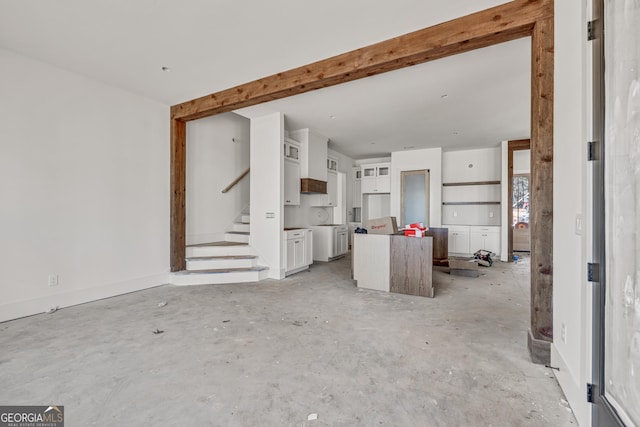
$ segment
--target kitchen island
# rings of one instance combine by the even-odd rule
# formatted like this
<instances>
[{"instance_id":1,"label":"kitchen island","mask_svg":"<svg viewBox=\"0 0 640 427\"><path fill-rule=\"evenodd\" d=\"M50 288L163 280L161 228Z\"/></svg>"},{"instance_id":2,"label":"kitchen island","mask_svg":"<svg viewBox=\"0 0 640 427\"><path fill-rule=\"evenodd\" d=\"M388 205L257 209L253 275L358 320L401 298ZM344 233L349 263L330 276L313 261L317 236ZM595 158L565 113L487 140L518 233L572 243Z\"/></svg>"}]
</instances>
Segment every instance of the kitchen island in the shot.
<instances>
[{"instance_id":1,"label":"kitchen island","mask_svg":"<svg viewBox=\"0 0 640 427\"><path fill-rule=\"evenodd\" d=\"M434 297L434 292L432 280L433 246L433 237L408 237L398 235L354 234L354 242L352 254L353 260L353 276L359 288L370 289L428 297Z\"/></svg>"}]
</instances>

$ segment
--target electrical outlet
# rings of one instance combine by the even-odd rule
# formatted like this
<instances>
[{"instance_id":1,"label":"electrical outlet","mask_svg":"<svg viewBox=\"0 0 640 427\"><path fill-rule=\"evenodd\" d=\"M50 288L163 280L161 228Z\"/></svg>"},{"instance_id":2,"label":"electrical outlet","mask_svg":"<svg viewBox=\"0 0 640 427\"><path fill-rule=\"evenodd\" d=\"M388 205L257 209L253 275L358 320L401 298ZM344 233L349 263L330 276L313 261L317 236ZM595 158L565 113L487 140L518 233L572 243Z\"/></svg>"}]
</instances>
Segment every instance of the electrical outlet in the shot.
<instances>
[{"instance_id":1,"label":"electrical outlet","mask_svg":"<svg viewBox=\"0 0 640 427\"><path fill-rule=\"evenodd\" d=\"M59 282L59 278L58 275L54 274L50 274L48 277L48 284L50 287L57 286L58 286Z\"/></svg>"},{"instance_id":2,"label":"electrical outlet","mask_svg":"<svg viewBox=\"0 0 640 427\"><path fill-rule=\"evenodd\" d=\"M454 217L457 217L457 211L454 211L453 214Z\"/></svg>"},{"instance_id":3,"label":"electrical outlet","mask_svg":"<svg viewBox=\"0 0 640 427\"><path fill-rule=\"evenodd\" d=\"M566 344L566 325L563 323L562 322L561 329L561 338L562 342Z\"/></svg>"},{"instance_id":4,"label":"electrical outlet","mask_svg":"<svg viewBox=\"0 0 640 427\"><path fill-rule=\"evenodd\" d=\"M492 218L494 217L494 212L492 211L489 212L489 217Z\"/></svg>"}]
</instances>

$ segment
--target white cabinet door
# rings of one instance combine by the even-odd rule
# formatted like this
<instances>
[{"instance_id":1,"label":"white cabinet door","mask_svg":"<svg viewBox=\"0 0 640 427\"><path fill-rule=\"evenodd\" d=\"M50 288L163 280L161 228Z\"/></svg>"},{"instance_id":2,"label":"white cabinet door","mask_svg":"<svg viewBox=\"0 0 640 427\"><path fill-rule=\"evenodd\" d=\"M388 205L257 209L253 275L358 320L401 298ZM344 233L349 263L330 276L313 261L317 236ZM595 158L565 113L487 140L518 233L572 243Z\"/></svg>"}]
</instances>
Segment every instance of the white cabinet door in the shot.
<instances>
[{"instance_id":1,"label":"white cabinet door","mask_svg":"<svg viewBox=\"0 0 640 427\"><path fill-rule=\"evenodd\" d=\"M333 207L337 206L338 180L336 172L329 171L327 175L327 199L326 206L330 206Z\"/></svg>"},{"instance_id":2,"label":"white cabinet door","mask_svg":"<svg viewBox=\"0 0 640 427\"><path fill-rule=\"evenodd\" d=\"M471 231L469 239L470 253L474 253L479 250L483 249L489 250L485 246L485 239L486 233L475 231Z\"/></svg>"},{"instance_id":3,"label":"white cabinet door","mask_svg":"<svg viewBox=\"0 0 640 427\"><path fill-rule=\"evenodd\" d=\"M343 231L345 232L339 232L336 237L334 250L335 250L334 256L338 256L344 254L348 251L348 231Z\"/></svg>"},{"instance_id":4,"label":"white cabinet door","mask_svg":"<svg viewBox=\"0 0 640 427\"><path fill-rule=\"evenodd\" d=\"M313 230L309 229L304 231L305 251L305 255L303 265L308 265L313 264Z\"/></svg>"},{"instance_id":5,"label":"white cabinet door","mask_svg":"<svg viewBox=\"0 0 640 427\"><path fill-rule=\"evenodd\" d=\"M295 267L295 239L288 239L286 242L286 267L285 271L289 271L294 269Z\"/></svg>"},{"instance_id":6,"label":"white cabinet door","mask_svg":"<svg viewBox=\"0 0 640 427\"><path fill-rule=\"evenodd\" d=\"M294 269L304 266L305 256L305 243L304 238L299 238L294 240Z\"/></svg>"},{"instance_id":7,"label":"white cabinet door","mask_svg":"<svg viewBox=\"0 0 640 427\"><path fill-rule=\"evenodd\" d=\"M300 205L300 164L285 158L284 165L284 205Z\"/></svg>"},{"instance_id":8,"label":"white cabinet door","mask_svg":"<svg viewBox=\"0 0 640 427\"><path fill-rule=\"evenodd\" d=\"M470 236L469 227L461 226L457 226L455 227L449 227L448 233L449 237L448 242L449 245L448 250L450 253L461 254L470 254Z\"/></svg>"}]
</instances>

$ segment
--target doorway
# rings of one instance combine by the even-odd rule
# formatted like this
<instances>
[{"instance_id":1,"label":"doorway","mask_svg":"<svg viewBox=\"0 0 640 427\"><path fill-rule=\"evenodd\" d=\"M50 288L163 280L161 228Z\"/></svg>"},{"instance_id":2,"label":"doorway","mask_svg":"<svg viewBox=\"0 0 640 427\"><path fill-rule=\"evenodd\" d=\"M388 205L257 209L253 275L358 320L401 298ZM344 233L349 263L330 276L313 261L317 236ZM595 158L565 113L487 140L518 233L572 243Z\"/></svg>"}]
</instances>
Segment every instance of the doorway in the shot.
<instances>
[{"instance_id":1,"label":"doorway","mask_svg":"<svg viewBox=\"0 0 640 427\"><path fill-rule=\"evenodd\" d=\"M401 171L401 225L416 223L422 223L426 228L429 224L429 170Z\"/></svg>"},{"instance_id":2,"label":"doorway","mask_svg":"<svg viewBox=\"0 0 640 427\"><path fill-rule=\"evenodd\" d=\"M507 207L508 227L507 250L507 261L514 261L513 254L514 250L526 250L520 248L527 247L526 251L531 252L531 227L529 227L531 200L530 193L531 171L531 144L529 139L508 141L508 200L512 201L511 206ZM518 242L516 246L514 241Z\"/></svg>"},{"instance_id":3,"label":"doorway","mask_svg":"<svg viewBox=\"0 0 640 427\"><path fill-rule=\"evenodd\" d=\"M510 225L513 234L512 245L514 252L530 252L530 240L529 217L530 199L529 194L530 174L520 174L513 176L512 183L513 190L512 207L513 222Z\"/></svg>"}]
</instances>

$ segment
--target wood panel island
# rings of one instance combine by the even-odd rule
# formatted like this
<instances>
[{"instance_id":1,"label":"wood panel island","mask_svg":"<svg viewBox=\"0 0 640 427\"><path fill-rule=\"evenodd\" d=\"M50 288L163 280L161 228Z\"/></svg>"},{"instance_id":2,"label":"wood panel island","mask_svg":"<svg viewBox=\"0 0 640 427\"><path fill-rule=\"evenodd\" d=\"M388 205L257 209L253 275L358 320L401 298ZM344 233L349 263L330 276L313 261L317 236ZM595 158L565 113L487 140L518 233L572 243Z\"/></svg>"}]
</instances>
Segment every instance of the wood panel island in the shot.
<instances>
[{"instance_id":1,"label":"wood panel island","mask_svg":"<svg viewBox=\"0 0 640 427\"><path fill-rule=\"evenodd\" d=\"M400 234L390 235L362 234L354 234L354 240L352 253L353 261L353 276L359 288L369 289L428 297L434 297L434 291L432 282L433 244L433 238L429 236L425 237L406 237Z\"/></svg>"}]
</instances>

